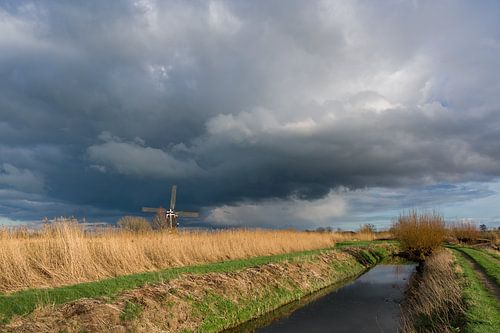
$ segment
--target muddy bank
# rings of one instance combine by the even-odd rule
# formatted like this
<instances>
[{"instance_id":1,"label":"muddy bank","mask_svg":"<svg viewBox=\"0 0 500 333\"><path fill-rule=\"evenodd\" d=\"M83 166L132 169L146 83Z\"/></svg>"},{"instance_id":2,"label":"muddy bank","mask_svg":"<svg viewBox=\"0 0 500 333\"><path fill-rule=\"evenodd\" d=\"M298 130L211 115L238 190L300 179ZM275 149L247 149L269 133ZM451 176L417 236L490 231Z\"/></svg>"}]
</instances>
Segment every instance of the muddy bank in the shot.
<instances>
[{"instance_id":1,"label":"muddy bank","mask_svg":"<svg viewBox=\"0 0 500 333\"><path fill-rule=\"evenodd\" d=\"M357 275L395 251L395 247L390 245L377 245L361 249L327 250L318 253L301 256L288 261L267 264L234 272L184 275L176 279L127 291L112 299L83 299L58 306L47 306L36 310L25 318L15 318L7 325L0 327L1 332L83 332L217 332L249 320L332 284Z\"/></svg>"}]
</instances>

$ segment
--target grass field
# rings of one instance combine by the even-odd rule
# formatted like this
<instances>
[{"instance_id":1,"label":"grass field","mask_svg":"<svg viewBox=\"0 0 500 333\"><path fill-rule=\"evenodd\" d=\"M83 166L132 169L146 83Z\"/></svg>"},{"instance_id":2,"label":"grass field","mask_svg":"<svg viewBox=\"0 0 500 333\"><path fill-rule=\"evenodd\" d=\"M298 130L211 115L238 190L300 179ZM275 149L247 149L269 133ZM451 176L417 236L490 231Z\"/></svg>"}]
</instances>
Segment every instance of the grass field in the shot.
<instances>
[{"instance_id":1,"label":"grass field","mask_svg":"<svg viewBox=\"0 0 500 333\"><path fill-rule=\"evenodd\" d=\"M352 239L371 240L377 236L372 233L345 234L275 230L245 230L199 231L194 232L180 231L175 233L153 231L138 233L129 232L118 229L105 229L92 233L86 233L76 223L55 223L35 232L28 232L21 230L0 230L0 292L7 293L29 288L52 287L99 280L127 274L161 270L166 268L200 264L310 250L333 246L335 242Z\"/></svg>"}]
</instances>

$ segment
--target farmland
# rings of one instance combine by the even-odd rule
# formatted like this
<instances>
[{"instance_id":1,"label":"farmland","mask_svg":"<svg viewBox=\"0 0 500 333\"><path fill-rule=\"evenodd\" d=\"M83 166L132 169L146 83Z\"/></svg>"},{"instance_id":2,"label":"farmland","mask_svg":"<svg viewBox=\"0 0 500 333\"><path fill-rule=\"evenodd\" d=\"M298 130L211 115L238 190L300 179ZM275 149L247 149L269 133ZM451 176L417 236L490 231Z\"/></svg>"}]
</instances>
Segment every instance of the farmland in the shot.
<instances>
[{"instance_id":1,"label":"farmland","mask_svg":"<svg viewBox=\"0 0 500 333\"><path fill-rule=\"evenodd\" d=\"M400 324L404 332L455 332L455 328L468 332L494 332L498 329L499 305L490 283L498 287L498 252L488 247L476 248L471 245L486 237L496 242L496 232L482 233L469 224L454 224L449 228L440 214L414 212L399 217L389 232L376 232L362 227L359 232L310 232L290 230L241 229L209 231L162 230L115 228L105 228L88 232L75 223L64 221L48 224L39 230L3 229L1 233L0 254L1 262L0 331L13 332L87 331L104 332L111 328L117 331L217 332L254 319L333 284L354 278L382 261L399 262L393 256L401 256L419 264L419 273L414 275L403 303ZM386 240L396 235L397 240Z\"/></svg>"}]
</instances>

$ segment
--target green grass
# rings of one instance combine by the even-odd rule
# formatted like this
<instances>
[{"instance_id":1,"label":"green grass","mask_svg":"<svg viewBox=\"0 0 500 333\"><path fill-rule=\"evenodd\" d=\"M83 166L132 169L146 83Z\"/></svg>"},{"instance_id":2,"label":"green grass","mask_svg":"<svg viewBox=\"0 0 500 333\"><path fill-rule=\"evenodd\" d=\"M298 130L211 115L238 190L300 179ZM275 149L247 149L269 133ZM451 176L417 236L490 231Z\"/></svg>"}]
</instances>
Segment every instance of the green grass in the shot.
<instances>
[{"instance_id":1,"label":"green grass","mask_svg":"<svg viewBox=\"0 0 500 333\"><path fill-rule=\"evenodd\" d=\"M497 260L500 260L500 255L499 255L496 253L492 252L482 249L481 250L481 251L492 257Z\"/></svg>"},{"instance_id":2,"label":"green grass","mask_svg":"<svg viewBox=\"0 0 500 333\"><path fill-rule=\"evenodd\" d=\"M463 252L470 256L477 264L483 268L486 274L490 277L500 286L500 261L493 256L489 253L485 251L480 250L467 247L459 247L458 250Z\"/></svg>"},{"instance_id":3,"label":"green grass","mask_svg":"<svg viewBox=\"0 0 500 333\"><path fill-rule=\"evenodd\" d=\"M237 303L219 294L211 294L206 296L201 303L193 303L194 314L204 319L203 322L196 332L219 332L223 329L233 327L239 324L250 320L265 313L297 299L303 296L303 292L296 288L286 289L288 288L272 287L263 293L263 296L251 299L238 301Z\"/></svg>"},{"instance_id":4,"label":"green grass","mask_svg":"<svg viewBox=\"0 0 500 333\"><path fill-rule=\"evenodd\" d=\"M120 320L123 321L129 321L139 317L143 310L143 306L140 304L132 302L127 302L121 314L120 315Z\"/></svg>"},{"instance_id":5,"label":"green grass","mask_svg":"<svg viewBox=\"0 0 500 333\"><path fill-rule=\"evenodd\" d=\"M495 333L500 332L500 307L499 303L483 286L477 277L475 271L459 251L455 249L454 252L456 258L463 271L464 283L463 297L466 305L466 325L463 332L472 333Z\"/></svg>"}]
</instances>

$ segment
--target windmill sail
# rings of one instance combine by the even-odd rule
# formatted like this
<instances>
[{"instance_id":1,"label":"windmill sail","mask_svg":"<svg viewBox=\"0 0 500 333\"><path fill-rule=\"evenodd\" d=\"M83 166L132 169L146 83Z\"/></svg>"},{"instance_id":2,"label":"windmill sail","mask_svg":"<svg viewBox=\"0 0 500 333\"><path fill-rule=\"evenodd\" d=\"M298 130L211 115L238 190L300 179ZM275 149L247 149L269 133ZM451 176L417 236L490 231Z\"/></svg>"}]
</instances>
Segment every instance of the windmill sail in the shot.
<instances>
[{"instance_id":1,"label":"windmill sail","mask_svg":"<svg viewBox=\"0 0 500 333\"><path fill-rule=\"evenodd\" d=\"M199 213L197 212L196 212L179 211L175 213L180 217L196 218L199 217Z\"/></svg>"},{"instance_id":2,"label":"windmill sail","mask_svg":"<svg viewBox=\"0 0 500 333\"><path fill-rule=\"evenodd\" d=\"M142 212L156 213L159 209L159 208L146 207L142 207Z\"/></svg>"},{"instance_id":3,"label":"windmill sail","mask_svg":"<svg viewBox=\"0 0 500 333\"><path fill-rule=\"evenodd\" d=\"M176 187L177 189L176 185L173 185L172 187L171 196L170 209L173 210L174 210L176 201Z\"/></svg>"}]
</instances>

